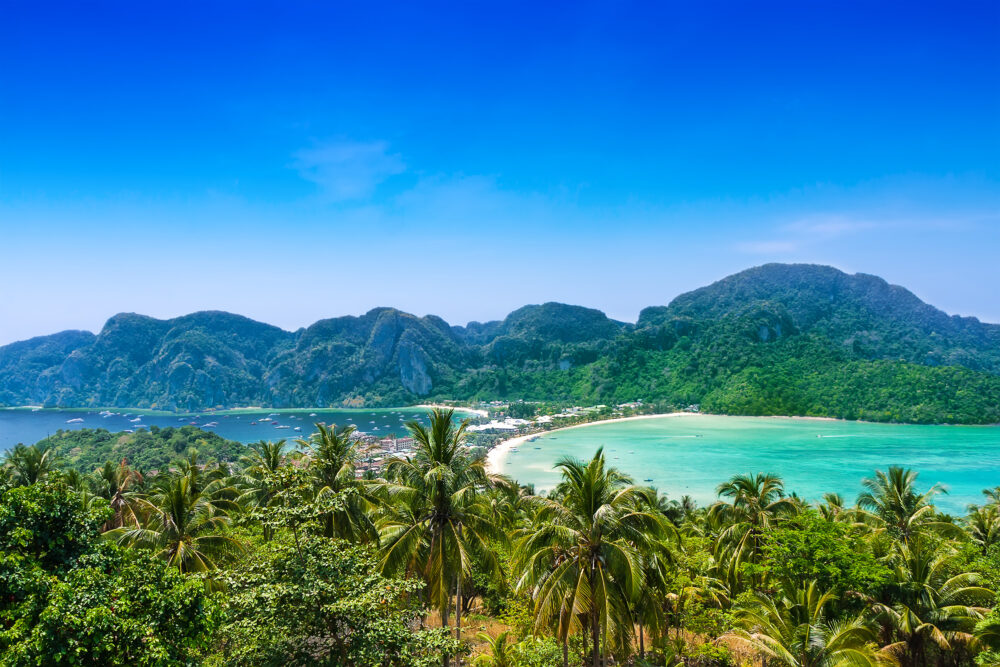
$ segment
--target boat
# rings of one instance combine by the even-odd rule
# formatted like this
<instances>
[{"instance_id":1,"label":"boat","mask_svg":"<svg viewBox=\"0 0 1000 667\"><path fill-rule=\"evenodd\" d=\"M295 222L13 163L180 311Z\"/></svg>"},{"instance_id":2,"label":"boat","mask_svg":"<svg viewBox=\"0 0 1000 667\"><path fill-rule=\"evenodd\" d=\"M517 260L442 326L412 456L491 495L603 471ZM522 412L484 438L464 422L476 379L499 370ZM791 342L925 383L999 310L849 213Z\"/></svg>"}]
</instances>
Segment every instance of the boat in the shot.
<instances>
[{"instance_id":1,"label":"boat","mask_svg":"<svg viewBox=\"0 0 1000 667\"><path fill-rule=\"evenodd\" d=\"M85 419L81 418L74 418L66 421L67 424L76 423L83 423Z\"/></svg>"},{"instance_id":2,"label":"boat","mask_svg":"<svg viewBox=\"0 0 1000 667\"><path fill-rule=\"evenodd\" d=\"M309 416L311 417L315 417L318 415L315 413L310 413Z\"/></svg>"},{"instance_id":3,"label":"boat","mask_svg":"<svg viewBox=\"0 0 1000 667\"><path fill-rule=\"evenodd\" d=\"M258 422L254 421L253 421L249 424L252 426L256 426Z\"/></svg>"},{"instance_id":4,"label":"boat","mask_svg":"<svg viewBox=\"0 0 1000 667\"><path fill-rule=\"evenodd\" d=\"M295 426L294 431L300 431L302 430L301 427L296 427Z\"/></svg>"},{"instance_id":5,"label":"boat","mask_svg":"<svg viewBox=\"0 0 1000 667\"><path fill-rule=\"evenodd\" d=\"M648 482L652 482L655 481L651 478L647 478L643 481Z\"/></svg>"},{"instance_id":6,"label":"boat","mask_svg":"<svg viewBox=\"0 0 1000 667\"><path fill-rule=\"evenodd\" d=\"M278 425L274 427L277 429L287 429L291 428L290 426L286 425Z\"/></svg>"}]
</instances>

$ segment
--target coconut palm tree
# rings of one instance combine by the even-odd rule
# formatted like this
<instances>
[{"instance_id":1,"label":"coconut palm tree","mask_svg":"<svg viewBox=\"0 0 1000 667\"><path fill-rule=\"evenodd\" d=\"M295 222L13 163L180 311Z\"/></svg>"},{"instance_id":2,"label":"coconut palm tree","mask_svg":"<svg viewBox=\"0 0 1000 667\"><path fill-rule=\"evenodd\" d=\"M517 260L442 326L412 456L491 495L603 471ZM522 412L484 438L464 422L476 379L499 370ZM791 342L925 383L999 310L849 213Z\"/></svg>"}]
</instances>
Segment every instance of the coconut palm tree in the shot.
<instances>
[{"instance_id":1,"label":"coconut palm tree","mask_svg":"<svg viewBox=\"0 0 1000 667\"><path fill-rule=\"evenodd\" d=\"M874 478L865 478L862 483L866 490L858 496L857 505L863 513L863 518L878 531L886 532L905 542L913 538L916 533L923 529L934 529L955 534L955 525L936 520L934 506L931 501L936 494L946 492L939 485L935 485L922 494L915 489L918 472L893 465L887 473L877 470Z\"/></svg>"},{"instance_id":2,"label":"coconut palm tree","mask_svg":"<svg viewBox=\"0 0 1000 667\"><path fill-rule=\"evenodd\" d=\"M763 473L737 475L717 487L717 494L723 498L730 498L730 502L718 501L709 509L709 520L722 530L718 533L719 559L729 561L735 571L742 562L758 563L763 535L783 516L795 514L800 504L785 496L783 482L780 476Z\"/></svg>"},{"instance_id":3,"label":"coconut palm tree","mask_svg":"<svg viewBox=\"0 0 1000 667\"><path fill-rule=\"evenodd\" d=\"M51 448L43 447L36 445L26 446L20 443L6 453L4 459L4 466L9 469L10 482L16 486L29 486L45 478L58 470L55 454Z\"/></svg>"},{"instance_id":4,"label":"coconut palm tree","mask_svg":"<svg viewBox=\"0 0 1000 667\"><path fill-rule=\"evenodd\" d=\"M965 520L967 530L973 542L980 548L981 552L985 555L991 545L1000 543L1000 506L994 505L983 507L971 506L969 513Z\"/></svg>"},{"instance_id":5,"label":"coconut palm tree","mask_svg":"<svg viewBox=\"0 0 1000 667\"><path fill-rule=\"evenodd\" d=\"M456 425L453 410L437 410L432 411L429 428L414 420L405 424L417 444L414 458L394 458L385 465L385 480L373 485L373 492L382 502L382 515L378 522L381 544L380 568L387 575L404 574L421 576L426 583L430 603L440 610L443 626L448 626L452 583L456 594L456 636L460 637L462 582L472 573L474 561L483 572L499 574L499 567L488 540L505 540L506 536L490 512L485 493L491 487L508 483L504 478L487 474L484 456L473 457L465 446L467 422Z\"/></svg>"},{"instance_id":6,"label":"coconut palm tree","mask_svg":"<svg viewBox=\"0 0 1000 667\"><path fill-rule=\"evenodd\" d=\"M662 545L659 541L671 533L670 524L661 513L642 507L647 490L631 484L631 480L606 464L603 452L599 449L588 464L568 457L561 459L556 466L562 472L563 480L549 499L538 499L539 507L535 524L521 531L514 553L515 569L520 573L517 588L535 597L536 627L555 626L561 639L573 630L589 632L592 643L591 662L596 667L610 646L626 655L629 651L635 620L630 603L640 598L645 580L644 565Z\"/></svg>"},{"instance_id":7,"label":"coconut palm tree","mask_svg":"<svg viewBox=\"0 0 1000 667\"><path fill-rule=\"evenodd\" d=\"M321 518L325 537L340 537L353 541L368 542L377 541L378 533L369 511L373 504L367 485L356 477L357 448L354 425L339 429L334 425L315 424L317 431L307 440L298 440L299 444L306 448L305 460L313 482L313 499L319 501L339 495L343 502L338 504L337 508L323 514Z\"/></svg>"},{"instance_id":8,"label":"coconut palm tree","mask_svg":"<svg viewBox=\"0 0 1000 667\"><path fill-rule=\"evenodd\" d=\"M234 502L211 498L209 494L196 489L191 477L184 475L172 475L163 479L151 497L136 501L137 509L142 518L140 526L131 527L125 526L109 531L106 535L122 544L152 549L171 566L183 572L204 572L216 569L216 559L221 556L241 552L242 544L225 532L230 524L229 512L238 507Z\"/></svg>"},{"instance_id":9,"label":"coconut palm tree","mask_svg":"<svg viewBox=\"0 0 1000 667\"><path fill-rule=\"evenodd\" d=\"M242 507L264 509L274 505L280 488L276 478L280 471L290 462L285 450L287 441L270 442L262 440L249 446L249 453L241 457L240 462L242 467L236 483L240 490L238 501ZM264 521L263 526L264 541L269 541L273 536L273 527Z\"/></svg>"},{"instance_id":10,"label":"coconut palm tree","mask_svg":"<svg viewBox=\"0 0 1000 667\"><path fill-rule=\"evenodd\" d=\"M755 651L769 659L768 664L796 667L825 667L839 665L876 665L891 664L893 660L886 654L875 651L871 645L875 638L874 634L861 618L833 620L828 610L836 598L831 592L820 592L815 580L797 587L786 585L782 591L770 596L755 594L754 603L736 610L734 615L737 628L726 635L726 639Z\"/></svg>"},{"instance_id":11,"label":"coconut palm tree","mask_svg":"<svg viewBox=\"0 0 1000 667\"><path fill-rule=\"evenodd\" d=\"M114 514L103 526L103 532L124 526L139 526L139 517L136 511L136 502L138 496L134 488L142 485L143 477L141 473L131 468L124 457L118 465L108 461L97 472L98 495L107 500Z\"/></svg>"},{"instance_id":12,"label":"coconut palm tree","mask_svg":"<svg viewBox=\"0 0 1000 667\"><path fill-rule=\"evenodd\" d=\"M967 572L952 575L956 562L955 554L947 547L938 546L925 537L915 536L907 543L897 543L891 580L880 598L873 601L872 609L883 628L884 638L893 638L897 642L891 647L902 656L905 665L915 666L928 664L927 648L935 645L944 653L972 643L975 625L989 610L987 605L993 602L995 592L980 586L980 574Z\"/></svg>"},{"instance_id":13,"label":"coconut palm tree","mask_svg":"<svg viewBox=\"0 0 1000 667\"><path fill-rule=\"evenodd\" d=\"M503 631L494 636L481 632L477 634L477 638L481 641L485 642L489 648L489 654L483 654L477 657L473 662L474 667L512 667L515 665L513 651L512 652L513 644L507 643L510 636L510 631Z\"/></svg>"}]
</instances>

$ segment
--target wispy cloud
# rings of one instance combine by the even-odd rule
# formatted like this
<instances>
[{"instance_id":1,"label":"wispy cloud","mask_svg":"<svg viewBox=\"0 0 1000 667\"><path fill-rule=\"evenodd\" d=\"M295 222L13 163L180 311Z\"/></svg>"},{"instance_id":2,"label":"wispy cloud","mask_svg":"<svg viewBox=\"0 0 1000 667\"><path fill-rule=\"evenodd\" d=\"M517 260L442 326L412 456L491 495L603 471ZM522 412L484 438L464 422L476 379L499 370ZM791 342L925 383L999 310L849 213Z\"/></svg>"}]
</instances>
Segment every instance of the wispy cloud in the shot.
<instances>
[{"instance_id":1,"label":"wispy cloud","mask_svg":"<svg viewBox=\"0 0 1000 667\"><path fill-rule=\"evenodd\" d=\"M739 251L751 254L784 254L796 252L801 248L801 244L793 240L775 240L750 241L738 243L736 247Z\"/></svg>"},{"instance_id":2,"label":"wispy cloud","mask_svg":"<svg viewBox=\"0 0 1000 667\"><path fill-rule=\"evenodd\" d=\"M344 140L327 143L298 151L292 166L297 169L302 177L316 184L326 199L338 202L355 201L369 198L378 186L390 177L402 173L405 169L405 164L399 155L390 153L388 143L383 141L362 142Z\"/></svg>"},{"instance_id":3,"label":"wispy cloud","mask_svg":"<svg viewBox=\"0 0 1000 667\"><path fill-rule=\"evenodd\" d=\"M769 238L738 242L735 247L738 251L750 254L787 254L794 253L841 238L861 233L895 223L889 222L878 223L865 219L856 219L841 215L806 217L778 226Z\"/></svg>"}]
</instances>

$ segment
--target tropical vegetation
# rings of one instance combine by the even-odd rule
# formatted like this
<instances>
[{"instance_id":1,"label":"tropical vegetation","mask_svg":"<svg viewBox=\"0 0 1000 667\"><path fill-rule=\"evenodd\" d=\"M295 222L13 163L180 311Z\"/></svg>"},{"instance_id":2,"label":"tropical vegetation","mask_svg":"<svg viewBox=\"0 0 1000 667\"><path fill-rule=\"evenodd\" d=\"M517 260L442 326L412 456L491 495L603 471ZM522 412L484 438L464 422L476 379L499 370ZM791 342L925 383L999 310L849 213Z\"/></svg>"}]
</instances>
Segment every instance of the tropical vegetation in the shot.
<instances>
[{"instance_id":1,"label":"tropical vegetation","mask_svg":"<svg viewBox=\"0 0 1000 667\"><path fill-rule=\"evenodd\" d=\"M500 667L715 666L1000 665L1000 490L992 488L963 517L942 513L933 502L945 489L924 483L916 471L891 466L861 481L855 502L830 494L814 505L796 496L778 475L750 470L720 481L717 502L700 508L688 498L671 499L615 470L600 450L558 462L563 481L546 494L491 473L452 411L437 410L428 425L408 423L416 451L365 471L354 430L323 425L302 441L257 442L229 461L194 450L179 452L157 469L140 469L120 454L82 472L46 443L10 449L0 467L0 665L369 665L381 667L474 665Z\"/></svg>"}]
</instances>

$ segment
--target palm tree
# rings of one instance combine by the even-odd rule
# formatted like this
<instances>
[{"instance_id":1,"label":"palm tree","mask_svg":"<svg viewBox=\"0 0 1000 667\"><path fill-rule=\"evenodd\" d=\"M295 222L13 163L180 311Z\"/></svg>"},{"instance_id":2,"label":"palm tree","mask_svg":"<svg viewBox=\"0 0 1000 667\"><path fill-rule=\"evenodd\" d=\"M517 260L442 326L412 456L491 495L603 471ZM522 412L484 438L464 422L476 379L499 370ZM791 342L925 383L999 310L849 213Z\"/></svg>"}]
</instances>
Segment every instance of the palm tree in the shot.
<instances>
[{"instance_id":1,"label":"palm tree","mask_svg":"<svg viewBox=\"0 0 1000 667\"><path fill-rule=\"evenodd\" d=\"M987 605L994 600L994 592L979 586L980 576L976 573L967 572L951 575L956 561L954 553L918 536L905 543L897 544L891 581L879 600L874 601L872 607L886 634L896 638L897 642L892 648L901 653L905 660L904 664L916 666L927 664L927 645L935 645L943 652L952 651L960 645L972 643L975 624L990 610L985 606L977 606L977 602Z\"/></svg>"},{"instance_id":2,"label":"palm tree","mask_svg":"<svg viewBox=\"0 0 1000 667\"><path fill-rule=\"evenodd\" d=\"M171 566L183 572L204 572L216 569L215 558L243 550L241 543L224 532L230 524L229 510L237 508L234 502L210 498L210 494L197 490L190 476L175 475L163 478L158 489L150 498L137 500L137 507L142 517L141 525L133 527L120 527L108 532L108 536L122 544L152 549Z\"/></svg>"},{"instance_id":3,"label":"palm tree","mask_svg":"<svg viewBox=\"0 0 1000 667\"><path fill-rule=\"evenodd\" d=\"M922 528L938 529L954 532L954 525L935 520L935 508L931 501L935 494L945 492L938 484L923 493L917 493L916 488L917 472L893 465L886 473L877 469L874 478L866 478L861 482L866 489L857 499L857 505L864 513L864 517L880 531L886 531L905 542L909 541Z\"/></svg>"},{"instance_id":4,"label":"palm tree","mask_svg":"<svg viewBox=\"0 0 1000 667\"><path fill-rule=\"evenodd\" d=\"M143 477L141 473L128 466L127 461L123 458L118 466L109 461L97 471L98 495L107 500L114 514L104 525L102 530L106 531L125 526L139 526L139 520L136 510L136 504L137 496L131 487L143 485Z\"/></svg>"},{"instance_id":5,"label":"palm tree","mask_svg":"<svg viewBox=\"0 0 1000 667\"><path fill-rule=\"evenodd\" d=\"M610 642L622 653L628 652L634 627L634 619L630 603L640 599L645 579L644 567L662 546L658 541L672 532L669 522L659 512L641 508L646 489L631 484L631 480L614 469L606 467L603 452L599 449L588 464L568 457L556 463L564 478L550 498L540 500L535 525L521 531L514 555L515 567L520 573L517 589L532 593L535 599L536 627L555 626L558 637L564 642L572 630L589 631L592 642L592 664L597 667Z\"/></svg>"},{"instance_id":6,"label":"palm tree","mask_svg":"<svg viewBox=\"0 0 1000 667\"><path fill-rule=\"evenodd\" d=\"M239 459L242 469L237 482L241 492L238 501L241 506L264 509L273 506L280 488L275 476L288 464L288 458L285 452L285 440L274 442L262 441L249 445L250 452ZM263 526L264 540L269 541L273 536L273 527L264 521Z\"/></svg>"},{"instance_id":7,"label":"palm tree","mask_svg":"<svg viewBox=\"0 0 1000 667\"><path fill-rule=\"evenodd\" d=\"M356 478L357 451L354 426L348 426L338 431L336 425L327 426L316 424L317 431L307 440L298 440L307 449L306 462L313 480L314 500L321 501L325 498L342 495L343 505L323 514L322 519L325 537L340 537L354 541L368 542L378 540L377 530L368 511L374 503L367 491L367 485Z\"/></svg>"},{"instance_id":8,"label":"palm tree","mask_svg":"<svg viewBox=\"0 0 1000 667\"><path fill-rule=\"evenodd\" d=\"M494 637L485 633L481 632L477 634L477 638L481 641L485 642L489 647L490 653L481 655L476 658L472 664L476 667L513 667L515 663L512 648L513 645L508 643L510 631L502 631Z\"/></svg>"},{"instance_id":9,"label":"palm tree","mask_svg":"<svg viewBox=\"0 0 1000 667\"><path fill-rule=\"evenodd\" d=\"M5 465L9 470L10 480L16 486L29 486L43 479L58 469L55 454L51 448L34 445L28 446L18 443L14 448L5 454Z\"/></svg>"},{"instance_id":10,"label":"palm tree","mask_svg":"<svg viewBox=\"0 0 1000 667\"><path fill-rule=\"evenodd\" d=\"M970 511L965 520L967 530L973 542L980 548L982 553L986 554L990 546L1000 543L1000 506L994 505L983 507L970 506Z\"/></svg>"},{"instance_id":11,"label":"palm tree","mask_svg":"<svg viewBox=\"0 0 1000 667\"><path fill-rule=\"evenodd\" d=\"M764 473L736 475L718 487L717 492L720 497L730 498L731 502L718 501L709 509L709 519L721 529L717 543L728 551L734 571L745 559L754 564L758 563L762 536L783 516L795 513L799 506L797 502L785 496L783 482L780 476Z\"/></svg>"},{"instance_id":12,"label":"palm tree","mask_svg":"<svg viewBox=\"0 0 1000 667\"><path fill-rule=\"evenodd\" d=\"M827 610L836 598L832 593L820 591L814 580L797 588L787 587L774 596L755 595L754 603L735 611L736 628L725 636L729 640L766 656L771 664L793 667L825 667L839 665L874 665L891 664L891 658L870 648L875 636L861 618L832 620Z\"/></svg>"},{"instance_id":13,"label":"palm tree","mask_svg":"<svg viewBox=\"0 0 1000 667\"><path fill-rule=\"evenodd\" d=\"M373 491L384 501L383 514L378 524L381 542L380 569L387 575L404 574L421 576L427 584L430 602L440 610L443 626L448 626L451 588L451 582L455 583L457 603L456 636L460 637L462 580L471 573L475 559L483 572L499 573L499 566L489 545L489 539L502 540L506 537L489 511L484 493L491 487L506 483L505 479L487 474L484 457L473 457L465 446L467 422L455 426L454 411L437 409L432 412L429 429L415 420L405 424L416 442L416 453L412 459L393 458L385 465L385 481L374 485Z\"/></svg>"}]
</instances>

